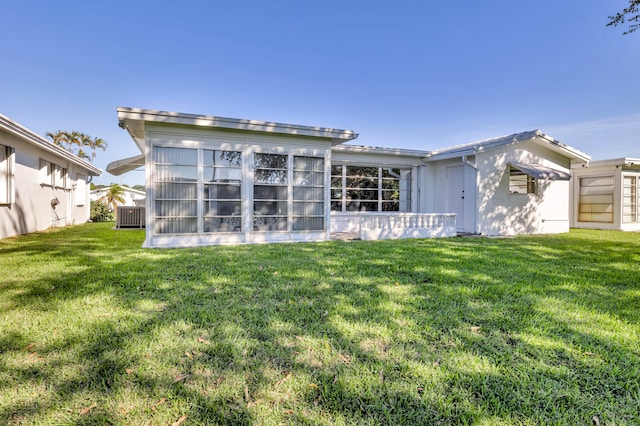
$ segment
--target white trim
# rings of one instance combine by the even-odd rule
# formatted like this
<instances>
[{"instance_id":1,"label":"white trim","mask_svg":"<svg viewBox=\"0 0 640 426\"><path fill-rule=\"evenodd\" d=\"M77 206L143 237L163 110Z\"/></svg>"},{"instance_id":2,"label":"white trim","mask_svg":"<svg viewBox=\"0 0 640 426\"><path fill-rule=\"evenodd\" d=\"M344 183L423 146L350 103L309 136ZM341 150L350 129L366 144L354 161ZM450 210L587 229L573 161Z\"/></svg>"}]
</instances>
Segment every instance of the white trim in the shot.
<instances>
[{"instance_id":1,"label":"white trim","mask_svg":"<svg viewBox=\"0 0 640 426\"><path fill-rule=\"evenodd\" d=\"M86 170L90 176L100 176L102 171L89 163L69 152L59 147L16 122L1 114L0 115L0 129L4 129L11 134L44 150L45 151L62 158Z\"/></svg>"},{"instance_id":2,"label":"white trim","mask_svg":"<svg viewBox=\"0 0 640 426\"><path fill-rule=\"evenodd\" d=\"M212 116L175 112L125 107L117 107L119 126L126 129L136 138L135 129L127 125L127 121L140 122L149 122L214 128L254 132L276 133L289 135L302 136L330 139L335 143L340 143L358 138L358 134L350 130L347 130L272 122L254 120Z\"/></svg>"},{"instance_id":3,"label":"white trim","mask_svg":"<svg viewBox=\"0 0 640 426\"><path fill-rule=\"evenodd\" d=\"M0 171L4 175L5 187L0 189L2 192L0 195L0 205L10 205L15 203L15 148L10 146L0 145L0 151L3 151L2 155L4 159L0 160L0 165L4 163L4 171Z\"/></svg>"}]
</instances>

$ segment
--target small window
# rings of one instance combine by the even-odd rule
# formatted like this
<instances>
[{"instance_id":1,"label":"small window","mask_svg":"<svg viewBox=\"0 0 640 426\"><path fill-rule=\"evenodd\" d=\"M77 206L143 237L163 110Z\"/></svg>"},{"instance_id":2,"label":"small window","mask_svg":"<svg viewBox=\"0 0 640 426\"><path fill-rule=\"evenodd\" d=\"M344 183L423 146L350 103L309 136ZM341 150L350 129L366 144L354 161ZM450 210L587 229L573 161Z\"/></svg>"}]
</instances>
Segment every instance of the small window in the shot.
<instances>
[{"instance_id":1,"label":"small window","mask_svg":"<svg viewBox=\"0 0 640 426\"><path fill-rule=\"evenodd\" d=\"M13 170L14 166L14 150L13 148L0 145L0 204L9 204L13 203L14 197L14 174Z\"/></svg>"},{"instance_id":2,"label":"small window","mask_svg":"<svg viewBox=\"0 0 640 426\"><path fill-rule=\"evenodd\" d=\"M535 194L537 191L537 181L531 176L521 171L514 168L510 168L509 185L509 194Z\"/></svg>"},{"instance_id":3,"label":"small window","mask_svg":"<svg viewBox=\"0 0 640 426\"><path fill-rule=\"evenodd\" d=\"M76 175L76 179L75 198L77 206L84 206L86 203L87 194L86 189L87 188L86 183L86 176L78 173Z\"/></svg>"},{"instance_id":4,"label":"small window","mask_svg":"<svg viewBox=\"0 0 640 426\"><path fill-rule=\"evenodd\" d=\"M67 186L67 169L56 164L54 167L53 178L54 176L53 184L55 187L62 188L66 188Z\"/></svg>"},{"instance_id":5,"label":"small window","mask_svg":"<svg viewBox=\"0 0 640 426\"><path fill-rule=\"evenodd\" d=\"M53 181L54 169L55 165L43 159L40 159L40 183L44 185L53 185L54 179Z\"/></svg>"}]
</instances>

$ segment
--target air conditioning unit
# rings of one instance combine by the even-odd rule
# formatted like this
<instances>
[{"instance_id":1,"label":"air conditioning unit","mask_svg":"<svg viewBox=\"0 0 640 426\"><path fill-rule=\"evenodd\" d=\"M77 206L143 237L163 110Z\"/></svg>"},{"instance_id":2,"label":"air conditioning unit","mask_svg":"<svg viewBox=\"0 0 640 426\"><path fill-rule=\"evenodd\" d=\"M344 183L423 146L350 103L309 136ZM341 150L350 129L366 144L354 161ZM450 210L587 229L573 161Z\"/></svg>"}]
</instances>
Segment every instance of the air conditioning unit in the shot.
<instances>
[{"instance_id":1,"label":"air conditioning unit","mask_svg":"<svg viewBox=\"0 0 640 426\"><path fill-rule=\"evenodd\" d=\"M129 206L117 206L117 219L116 228L145 228L145 207Z\"/></svg>"}]
</instances>

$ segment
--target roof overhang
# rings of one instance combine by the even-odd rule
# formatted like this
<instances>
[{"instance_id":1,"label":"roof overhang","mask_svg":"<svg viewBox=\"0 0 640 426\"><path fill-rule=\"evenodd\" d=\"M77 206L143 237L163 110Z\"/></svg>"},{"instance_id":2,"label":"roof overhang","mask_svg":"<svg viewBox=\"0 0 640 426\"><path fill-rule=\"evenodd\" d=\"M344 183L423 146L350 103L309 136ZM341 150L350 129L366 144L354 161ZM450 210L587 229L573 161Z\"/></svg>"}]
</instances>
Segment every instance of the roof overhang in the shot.
<instances>
[{"instance_id":1,"label":"roof overhang","mask_svg":"<svg viewBox=\"0 0 640 426\"><path fill-rule=\"evenodd\" d=\"M423 161L428 162L449 159L460 158L464 156L471 156L494 149L523 142L531 141L547 148L568 158L573 162L588 163L592 157L551 137L538 130L533 130L505 136L456 146L432 151L428 152Z\"/></svg>"},{"instance_id":2,"label":"roof overhang","mask_svg":"<svg viewBox=\"0 0 640 426\"><path fill-rule=\"evenodd\" d=\"M562 171L550 168L537 164L529 164L513 163L509 163L509 166L538 180L550 180L569 181L571 178L571 173Z\"/></svg>"},{"instance_id":3,"label":"roof overhang","mask_svg":"<svg viewBox=\"0 0 640 426\"><path fill-rule=\"evenodd\" d=\"M142 154L136 156L114 161L108 164L105 171L117 176L144 166L145 164L145 156Z\"/></svg>"},{"instance_id":4,"label":"roof overhang","mask_svg":"<svg viewBox=\"0 0 640 426\"><path fill-rule=\"evenodd\" d=\"M358 138L358 134L350 130L346 130L271 122L254 120L212 116L125 107L117 107L119 126L127 130L142 150L144 142L144 123L158 123L213 128L240 131L270 133L328 139L335 145Z\"/></svg>"},{"instance_id":5,"label":"roof overhang","mask_svg":"<svg viewBox=\"0 0 640 426\"><path fill-rule=\"evenodd\" d=\"M397 156L414 157L423 158L427 153L426 151L418 150L395 148L391 148L367 146L353 145L344 144L332 147L332 151L339 152L347 152L361 154L375 154Z\"/></svg>"},{"instance_id":6,"label":"roof overhang","mask_svg":"<svg viewBox=\"0 0 640 426\"><path fill-rule=\"evenodd\" d=\"M624 158L620 158L601 160L594 160L589 163L588 167L610 167L634 169L640 169L640 158L622 157ZM581 167L581 165L572 165L572 168L577 168Z\"/></svg>"},{"instance_id":7,"label":"roof overhang","mask_svg":"<svg viewBox=\"0 0 640 426\"><path fill-rule=\"evenodd\" d=\"M91 176L100 176L103 171L90 163L71 153L47 140L23 126L5 116L0 113L0 129L4 130L18 138L34 145L40 149L67 160L71 163L87 171L87 174Z\"/></svg>"}]
</instances>

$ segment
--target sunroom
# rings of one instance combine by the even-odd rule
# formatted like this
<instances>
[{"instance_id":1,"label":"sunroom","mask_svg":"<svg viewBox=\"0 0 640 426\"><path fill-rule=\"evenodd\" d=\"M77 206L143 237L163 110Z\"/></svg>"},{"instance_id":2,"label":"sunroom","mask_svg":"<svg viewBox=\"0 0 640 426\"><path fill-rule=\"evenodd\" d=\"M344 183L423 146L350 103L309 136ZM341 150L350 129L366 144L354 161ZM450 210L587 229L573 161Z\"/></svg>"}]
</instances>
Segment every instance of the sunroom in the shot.
<instances>
[{"instance_id":1,"label":"sunroom","mask_svg":"<svg viewBox=\"0 0 640 426\"><path fill-rule=\"evenodd\" d=\"M332 146L356 138L357 134L351 131L276 123L127 108L118 108L119 125L129 132L144 156L147 189L146 204L146 247L167 247L285 241L315 241L329 238L329 208L330 158ZM126 160L109 164L108 170L123 174L128 169ZM139 166L141 157L132 157L129 162L132 169Z\"/></svg>"},{"instance_id":2,"label":"sunroom","mask_svg":"<svg viewBox=\"0 0 640 426\"><path fill-rule=\"evenodd\" d=\"M442 236L455 234L455 216L420 214L417 180L420 176L424 152L348 146L340 145L357 137L354 131L278 123L118 107L119 125L128 131L140 149L141 155L113 162L106 169L113 174L120 174L144 164L146 187L145 221L146 225L145 247L169 247L270 242L327 240L335 233L346 233L365 239ZM442 233L446 225L449 233Z\"/></svg>"}]
</instances>

